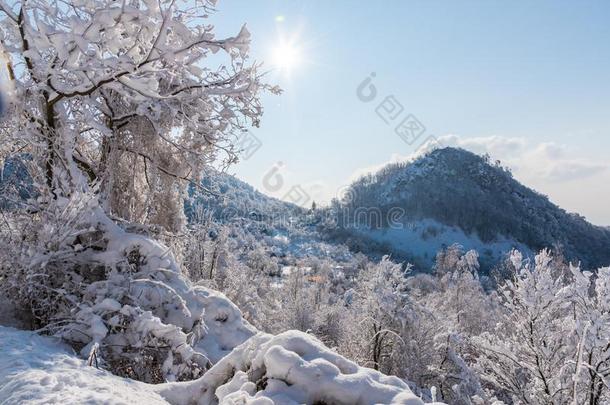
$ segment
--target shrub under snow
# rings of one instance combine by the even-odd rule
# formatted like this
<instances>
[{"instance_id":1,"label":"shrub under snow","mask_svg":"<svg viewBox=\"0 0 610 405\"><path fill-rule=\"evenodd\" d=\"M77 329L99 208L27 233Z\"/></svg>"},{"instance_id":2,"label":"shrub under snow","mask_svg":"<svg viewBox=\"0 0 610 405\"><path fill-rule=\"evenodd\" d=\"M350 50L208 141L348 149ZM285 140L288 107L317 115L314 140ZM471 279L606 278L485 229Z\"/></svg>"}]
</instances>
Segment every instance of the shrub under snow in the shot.
<instances>
[{"instance_id":1,"label":"shrub under snow","mask_svg":"<svg viewBox=\"0 0 610 405\"><path fill-rule=\"evenodd\" d=\"M374 370L361 367L330 350L312 336L302 332L289 331L276 336L261 333L253 337L234 350L211 369L200 380L184 383L176 383L159 386L159 393L173 403L187 403L195 399L198 404L213 404L217 402L231 404L321 404L423 404L422 400L415 396L404 381L396 377L387 376Z\"/></svg>"},{"instance_id":2,"label":"shrub under snow","mask_svg":"<svg viewBox=\"0 0 610 405\"><path fill-rule=\"evenodd\" d=\"M27 238L18 245L11 243L9 252L19 258L13 268L3 270L3 284L13 300L31 308L39 327L69 342L80 351L81 356L108 368L116 374L150 383L193 380L188 382L168 383L150 387L174 404L201 403L333 403L342 404L397 403L421 404L402 380L360 367L331 351L310 335L290 331L278 336L257 333L256 329L243 319L240 310L223 295L200 286L193 286L184 275L168 248L146 236L129 232L115 224L98 207L95 200L82 195L68 200L58 200L54 209L47 209L38 221L30 221L35 238Z\"/></svg>"}]
</instances>

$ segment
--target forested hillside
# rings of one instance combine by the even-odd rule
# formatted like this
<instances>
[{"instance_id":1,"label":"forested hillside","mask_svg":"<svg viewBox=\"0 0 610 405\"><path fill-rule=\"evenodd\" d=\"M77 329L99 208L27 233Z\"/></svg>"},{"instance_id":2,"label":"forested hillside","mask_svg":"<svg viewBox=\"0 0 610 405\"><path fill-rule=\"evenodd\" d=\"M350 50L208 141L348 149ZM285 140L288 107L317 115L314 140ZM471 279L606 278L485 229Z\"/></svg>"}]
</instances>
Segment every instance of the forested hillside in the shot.
<instances>
[{"instance_id":1,"label":"forested hillside","mask_svg":"<svg viewBox=\"0 0 610 405\"><path fill-rule=\"evenodd\" d=\"M338 201L333 208L339 217L338 223L340 230L370 230L394 228L407 229L420 225L420 236L431 238L442 237L442 226L458 228L463 233L462 237L475 238L482 246L501 241L510 248L524 246L535 252L544 248L555 249L571 260L580 261L587 269L610 264L610 233L607 229L592 225L579 215L568 213L554 204L546 197L526 187L513 178L509 170L501 166L499 162L492 163L489 159L461 149L445 148L436 150L411 162L390 165L379 171L363 177L353 183L342 201ZM419 257L417 248L400 247L396 240L394 252ZM341 238L342 234L332 229L331 235ZM425 220L432 220L435 224L421 224ZM392 249L392 242L387 246Z\"/></svg>"}]
</instances>

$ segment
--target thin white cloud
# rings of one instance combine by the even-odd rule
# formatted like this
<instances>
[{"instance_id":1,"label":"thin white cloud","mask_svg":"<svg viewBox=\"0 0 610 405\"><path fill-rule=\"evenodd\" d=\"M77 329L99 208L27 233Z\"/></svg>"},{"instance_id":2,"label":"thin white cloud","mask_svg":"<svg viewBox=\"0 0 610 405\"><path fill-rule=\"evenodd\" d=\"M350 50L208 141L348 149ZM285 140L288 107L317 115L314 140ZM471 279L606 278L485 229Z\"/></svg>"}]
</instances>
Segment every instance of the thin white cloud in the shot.
<instances>
[{"instance_id":1,"label":"thin white cloud","mask_svg":"<svg viewBox=\"0 0 610 405\"><path fill-rule=\"evenodd\" d=\"M483 154L487 153L494 158L513 158L521 155L528 149L528 144L526 140L522 138L512 138L497 136L484 137L464 138L457 135L446 135L439 138L439 142L445 146L456 146L479 154Z\"/></svg>"},{"instance_id":2,"label":"thin white cloud","mask_svg":"<svg viewBox=\"0 0 610 405\"><path fill-rule=\"evenodd\" d=\"M440 143L445 146L455 146L481 154L488 153L492 158L501 160L505 166L509 167L522 178L537 182L563 182L583 179L606 171L610 166L604 162L596 162L580 157L573 156L565 145L558 144L554 142L533 143L521 138L500 137L500 136L465 138L455 135L447 135L439 138Z\"/></svg>"}]
</instances>

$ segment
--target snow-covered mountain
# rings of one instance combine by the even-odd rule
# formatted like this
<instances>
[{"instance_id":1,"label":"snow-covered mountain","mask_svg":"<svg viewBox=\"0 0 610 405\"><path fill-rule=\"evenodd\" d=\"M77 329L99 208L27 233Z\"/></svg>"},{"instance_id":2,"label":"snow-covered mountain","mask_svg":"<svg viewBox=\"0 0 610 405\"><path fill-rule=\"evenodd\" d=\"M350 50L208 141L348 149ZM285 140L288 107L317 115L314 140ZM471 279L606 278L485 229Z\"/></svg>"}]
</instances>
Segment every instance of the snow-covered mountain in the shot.
<instances>
[{"instance_id":1,"label":"snow-covered mountain","mask_svg":"<svg viewBox=\"0 0 610 405\"><path fill-rule=\"evenodd\" d=\"M519 183L506 168L488 158L458 148L445 148L433 151L410 162L389 165L375 173L362 177L351 185L342 200L313 212L265 195L235 177L223 174L205 178L203 185L216 193L198 195L186 205L187 215L192 219L195 205L203 206L221 221L240 221L248 227L271 237L292 240L291 234L298 233L300 245L307 242L308 249L323 241L335 245L345 245L355 252L361 251L375 257L389 254L396 259L414 263L417 269L426 271L433 265L436 252L458 242L466 250L477 249L484 268L490 268L514 248L531 255L544 248L558 250L570 260L582 262L585 267L594 268L610 264L610 229L590 224L580 215L566 212L543 195ZM299 246L288 244L294 252Z\"/></svg>"},{"instance_id":2,"label":"snow-covered mountain","mask_svg":"<svg viewBox=\"0 0 610 405\"><path fill-rule=\"evenodd\" d=\"M569 213L554 204L545 196L521 184L499 162L491 163L488 157L480 156L462 149L446 148L433 151L410 162L389 165L376 173L365 176L352 184L342 201L335 201L331 209L338 218L336 227L324 230L324 234L337 241L348 240L358 248L383 251L421 263L430 263L439 247L456 242L468 249L478 250L483 262L491 263L512 247L525 251L536 251L546 248L559 249L569 260L580 260L585 267L595 268L610 264L610 233L607 228L591 225L581 215Z\"/></svg>"},{"instance_id":3,"label":"snow-covered mountain","mask_svg":"<svg viewBox=\"0 0 610 405\"><path fill-rule=\"evenodd\" d=\"M264 248L268 255L282 259L282 264L288 266L292 264L290 258L298 259L304 257L331 258L335 261L341 262L350 258L351 254L343 243L324 239L317 230L320 220L311 210L265 195L250 185L229 174L223 173L213 173L202 180L202 185L206 191L191 188L190 197L185 203L185 213L190 223L203 223L216 228L213 234L218 234L222 228L233 239L240 240L246 235L253 239Z\"/></svg>"},{"instance_id":4,"label":"snow-covered mountain","mask_svg":"<svg viewBox=\"0 0 610 405\"><path fill-rule=\"evenodd\" d=\"M191 187L189 191L193 198L186 201L185 208L187 216L191 221L196 214L194 206L200 205L213 214L216 219L226 221L236 218L250 218L256 220L268 222L282 222L303 215L305 211L301 207L263 194L250 185L227 173L212 172L201 181L204 191Z\"/></svg>"}]
</instances>

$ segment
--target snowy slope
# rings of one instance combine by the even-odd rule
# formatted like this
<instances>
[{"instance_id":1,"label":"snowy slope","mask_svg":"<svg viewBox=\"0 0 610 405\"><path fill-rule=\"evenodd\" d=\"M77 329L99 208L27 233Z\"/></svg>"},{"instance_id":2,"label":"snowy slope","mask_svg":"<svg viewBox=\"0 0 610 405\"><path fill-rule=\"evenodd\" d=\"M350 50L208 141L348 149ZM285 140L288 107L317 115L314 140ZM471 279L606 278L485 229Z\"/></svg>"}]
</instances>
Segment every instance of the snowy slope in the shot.
<instances>
[{"instance_id":1,"label":"snowy slope","mask_svg":"<svg viewBox=\"0 0 610 405\"><path fill-rule=\"evenodd\" d=\"M249 339L221 360L200 379L189 382L152 385L117 377L105 371L89 366L68 347L51 338L39 336L33 333L0 326L0 403L5 405L20 404L177 404L252 404L277 405L326 403L331 404L396 404L419 405L424 403L410 391L406 383L398 378L386 376L374 370L363 368L331 351L309 334L293 331L276 336L261 333Z\"/></svg>"},{"instance_id":2,"label":"snowy slope","mask_svg":"<svg viewBox=\"0 0 610 405\"><path fill-rule=\"evenodd\" d=\"M202 192L193 188L190 189L191 197L185 203L185 213L191 224L203 222L211 228L217 227L215 235L224 227L230 237L238 240L243 239L245 235L253 237L265 247L269 254L275 257L291 256L297 258L314 256L319 258L330 257L334 260L341 261L349 259L352 255L347 248L340 243L329 242L322 239L317 231L310 211L295 205L266 195L258 191L248 184L234 177L224 173L210 173L201 182L206 189L212 190L214 194ZM207 224L209 215L214 225Z\"/></svg>"},{"instance_id":3,"label":"snowy slope","mask_svg":"<svg viewBox=\"0 0 610 405\"><path fill-rule=\"evenodd\" d=\"M534 253L530 248L523 244L500 235L492 241L484 242L475 234L468 234L458 227L444 225L432 219L423 219L418 221L414 221L399 229L390 228L364 229L355 229L354 232L360 235L366 240L371 240L381 245L386 246L399 257L405 257L425 268L431 267L438 252L454 244L458 244L466 250L476 250L480 255L480 260L483 264L488 266L493 264L502 258L504 254L512 249L517 249L525 255L533 257Z\"/></svg>"},{"instance_id":4,"label":"snowy slope","mask_svg":"<svg viewBox=\"0 0 610 405\"><path fill-rule=\"evenodd\" d=\"M237 218L245 218L272 223L280 223L285 222L304 213L304 209L298 206L263 194L250 185L226 173L210 172L202 179L202 186L212 192L205 192L191 187L189 191L190 197L185 204L185 213L191 221L196 214L194 208L198 205L202 206L211 212L216 219L225 222Z\"/></svg>"},{"instance_id":5,"label":"snowy slope","mask_svg":"<svg viewBox=\"0 0 610 405\"><path fill-rule=\"evenodd\" d=\"M39 336L33 333L0 326L0 403L4 405L23 404L128 404L143 403L151 405L167 403L160 395L152 391L147 384L117 377L105 371L87 366L85 361L77 357L71 349L51 338Z\"/></svg>"}]
</instances>

